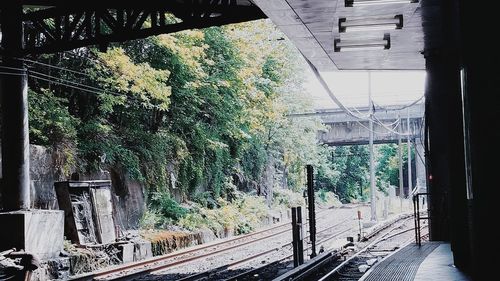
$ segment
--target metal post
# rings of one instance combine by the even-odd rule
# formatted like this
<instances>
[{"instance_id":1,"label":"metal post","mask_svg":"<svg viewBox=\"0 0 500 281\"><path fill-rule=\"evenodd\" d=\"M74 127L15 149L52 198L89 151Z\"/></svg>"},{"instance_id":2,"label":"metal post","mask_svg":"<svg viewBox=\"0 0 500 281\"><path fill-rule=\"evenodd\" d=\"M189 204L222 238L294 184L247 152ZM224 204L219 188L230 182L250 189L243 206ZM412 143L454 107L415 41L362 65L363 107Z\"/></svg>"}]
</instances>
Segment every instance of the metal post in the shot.
<instances>
[{"instance_id":1,"label":"metal post","mask_svg":"<svg viewBox=\"0 0 500 281\"><path fill-rule=\"evenodd\" d=\"M293 257L294 267L296 267L299 265L298 250L298 238L299 234L297 230L297 210L296 206L291 208L292 214L292 239Z\"/></svg>"},{"instance_id":2,"label":"metal post","mask_svg":"<svg viewBox=\"0 0 500 281\"><path fill-rule=\"evenodd\" d=\"M376 206L376 197L375 174L374 154L373 141L374 137L373 124L373 102L371 96L371 73L372 72L368 71L368 82L369 88L368 86L369 108L370 115L369 126L369 142L370 164L370 184L371 202L370 207L371 205L371 221L377 221Z\"/></svg>"},{"instance_id":3,"label":"metal post","mask_svg":"<svg viewBox=\"0 0 500 281\"><path fill-rule=\"evenodd\" d=\"M419 218L419 215L417 211L416 200L418 200L414 195L412 198L413 203L414 217L415 235L415 243L418 244L418 235L417 222Z\"/></svg>"},{"instance_id":4,"label":"metal post","mask_svg":"<svg viewBox=\"0 0 500 281\"><path fill-rule=\"evenodd\" d=\"M0 76L0 95L2 107L1 116L2 131L1 136L2 164L2 198L4 211L22 210L30 208L29 150L27 88L27 79L22 62L17 59L22 54L23 42L22 7L19 1L10 1L9 5L2 3L0 18L1 22L2 38L1 45L3 49L2 62L3 67L1 71L5 73Z\"/></svg>"},{"instance_id":5,"label":"metal post","mask_svg":"<svg viewBox=\"0 0 500 281\"><path fill-rule=\"evenodd\" d=\"M361 221L362 217L361 212L359 209L357 212L358 222L359 232L358 237L358 241L361 241L362 237L362 230Z\"/></svg>"},{"instance_id":6,"label":"metal post","mask_svg":"<svg viewBox=\"0 0 500 281\"><path fill-rule=\"evenodd\" d=\"M304 257L303 238L304 240L302 225L302 209L299 205L296 210L297 216L297 223L298 243L297 247L298 253L298 261L299 265L303 264L304 262Z\"/></svg>"},{"instance_id":7,"label":"metal post","mask_svg":"<svg viewBox=\"0 0 500 281\"><path fill-rule=\"evenodd\" d=\"M412 168L411 161L412 163L411 150L411 139L410 122L410 118L409 107L407 110L407 128L408 136L407 143L408 163L408 195L413 190L412 183Z\"/></svg>"},{"instance_id":8,"label":"metal post","mask_svg":"<svg viewBox=\"0 0 500 281\"><path fill-rule=\"evenodd\" d=\"M401 213L403 211L403 207L404 189L404 183L403 166L402 149L402 145L401 134L398 134L398 153L399 173L399 192ZM400 119L400 124L401 122L401 117ZM400 132L403 130L399 130Z\"/></svg>"},{"instance_id":9,"label":"metal post","mask_svg":"<svg viewBox=\"0 0 500 281\"><path fill-rule=\"evenodd\" d=\"M311 245L311 253L310 257L312 258L317 255L316 250L316 231L315 208L315 204L314 187L313 183L314 179L313 169L312 165L306 165L307 173L307 184L308 204L309 226L309 234Z\"/></svg>"},{"instance_id":10,"label":"metal post","mask_svg":"<svg viewBox=\"0 0 500 281\"><path fill-rule=\"evenodd\" d=\"M418 245L421 246L421 236L420 219L421 221L420 213L419 196L417 192L416 198L416 202L418 218L417 223L418 241Z\"/></svg>"},{"instance_id":11,"label":"metal post","mask_svg":"<svg viewBox=\"0 0 500 281\"><path fill-rule=\"evenodd\" d=\"M292 239L293 255L294 267L296 267L299 265L298 262L298 246L297 248L298 242L297 222L297 212L296 207L292 207L291 209L292 215Z\"/></svg>"}]
</instances>

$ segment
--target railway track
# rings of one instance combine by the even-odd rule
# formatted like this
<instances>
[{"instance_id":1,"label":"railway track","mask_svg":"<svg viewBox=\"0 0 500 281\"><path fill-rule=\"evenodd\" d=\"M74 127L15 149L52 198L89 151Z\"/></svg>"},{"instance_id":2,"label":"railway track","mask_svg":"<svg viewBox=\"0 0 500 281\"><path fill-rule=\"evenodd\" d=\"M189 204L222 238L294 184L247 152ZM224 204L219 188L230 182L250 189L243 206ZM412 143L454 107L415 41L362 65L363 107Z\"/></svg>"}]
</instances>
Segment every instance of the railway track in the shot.
<instances>
[{"instance_id":1,"label":"railway track","mask_svg":"<svg viewBox=\"0 0 500 281\"><path fill-rule=\"evenodd\" d=\"M273 237L290 231L289 221L249 234L233 237L232 238L188 248L177 252L159 256L138 262L127 264L105 269L100 271L94 272L73 277L69 280L76 281L99 280L132 280L153 270L156 270L201 258L207 256L226 251L265 239Z\"/></svg>"},{"instance_id":2,"label":"railway track","mask_svg":"<svg viewBox=\"0 0 500 281\"><path fill-rule=\"evenodd\" d=\"M291 231L290 222L286 222L249 234L238 236L213 243L205 244L193 247L173 253L156 257L142 261L118 266L82 275L72 277L70 280L76 281L105 280L135 280L145 275L152 274L183 264L217 255L241 247L247 246L260 241L281 235ZM282 247L271 249L228 264L224 267L228 268L274 252L282 249L289 244ZM186 280L197 280L196 274L192 276L188 276ZM317 213L326 213L327 209ZM199 278L204 274L200 273ZM332 228L328 227L325 231Z\"/></svg>"},{"instance_id":3,"label":"railway track","mask_svg":"<svg viewBox=\"0 0 500 281\"><path fill-rule=\"evenodd\" d=\"M223 266L214 269L184 277L176 280L179 281L208 280L235 280L233 279L228 279L228 276L236 275L232 272L240 265L245 264L258 258L268 255L276 254L284 256L273 262L274 263L292 258L291 251L291 247L292 243L290 242L283 245L240 259L236 261L233 261ZM333 235L327 236L327 238L322 240L318 242L318 246L322 243L337 237L342 234L350 230L350 226L345 229L337 232ZM317 232L318 233L322 233L340 225L344 224L350 220L346 219L332 226L329 226ZM311 247L309 246L304 249L307 250ZM310 236L306 236L305 239L306 239ZM290 249L286 248L290 247Z\"/></svg>"},{"instance_id":4,"label":"railway track","mask_svg":"<svg viewBox=\"0 0 500 281\"><path fill-rule=\"evenodd\" d=\"M225 271L214 271L213 273L206 276L210 278L210 280L223 280L227 281L246 280L263 280L258 272L262 271L266 268L274 266L292 259L293 255L291 252L291 242L285 245L281 246L277 251L283 251L284 256L268 264L238 273L233 273L230 271L235 271L235 267L239 265L243 264L248 261L240 262L235 262L223 270ZM337 238L343 234L351 230L351 227L344 227L343 229L334 233L335 234L328 235L323 239L317 241L317 245L320 246L326 242L331 240ZM331 229L339 226L349 221L350 220L345 220L332 226L327 227L317 232L317 234L326 232ZM307 245L304 250L307 251L312 247ZM253 259L257 258L261 256L256 256L251 258ZM273 253L272 251L265 254L269 254ZM309 236L306 236L305 239L306 240ZM285 248L290 247L290 250ZM202 280L200 279L193 279L196 280Z\"/></svg>"},{"instance_id":5,"label":"railway track","mask_svg":"<svg viewBox=\"0 0 500 281\"><path fill-rule=\"evenodd\" d=\"M339 264L338 260L347 254L347 249L335 252L330 252L319 256L314 263L295 273L290 274L290 270L292 255L290 254L272 263L251 269L227 278L221 278L221 274L211 276L210 280L240 281L255 280L271 280L276 278L276 280L311 280L311 274L313 274L317 271L316 267L324 266L325 263L331 263L333 262ZM392 234L393 230L401 227L399 223L402 219L404 223L409 223L411 219L407 216L403 216L397 220L388 223L388 224L378 228L368 235L368 237L374 237L381 233L384 233L382 238L387 239L397 236L399 234ZM318 241L317 244L321 245L330 240L337 238L353 229L348 228L347 229L343 229ZM330 229L339 226L337 225L323 229L317 233L325 232ZM279 271L289 271L286 273L281 275L283 279L279 279ZM387 230L390 226L395 224L399 224L391 229ZM402 231L406 233L410 232L409 235L414 235L408 230ZM203 279L194 279L198 281ZM307 246L306 250L310 248ZM390 236L386 237L389 233Z\"/></svg>"},{"instance_id":6,"label":"railway track","mask_svg":"<svg viewBox=\"0 0 500 281\"><path fill-rule=\"evenodd\" d=\"M411 224L411 218L407 218L398 223L394 227L379 229L379 233L371 236L374 240L366 245L361 249L352 254L343 262L340 261L342 256L347 256L345 252L339 252L324 261L320 261L306 269L298 272L289 278L277 278L274 280L288 280L335 281L351 281L358 280L364 275L364 271L360 273L360 266L366 268L367 264L373 264L378 262L387 256L402 248L410 243L414 240L414 228Z\"/></svg>"}]
</instances>

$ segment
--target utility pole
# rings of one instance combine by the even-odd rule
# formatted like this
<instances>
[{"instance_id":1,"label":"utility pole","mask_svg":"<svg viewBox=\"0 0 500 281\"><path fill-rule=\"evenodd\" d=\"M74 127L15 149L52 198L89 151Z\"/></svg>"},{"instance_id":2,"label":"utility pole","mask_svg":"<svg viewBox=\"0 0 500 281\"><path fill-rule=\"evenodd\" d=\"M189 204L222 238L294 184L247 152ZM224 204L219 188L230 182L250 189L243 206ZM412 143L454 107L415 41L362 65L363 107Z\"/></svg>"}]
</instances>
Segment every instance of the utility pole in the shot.
<instances>
[{"instance_id":1,"label":"utility pole","mask_svg":"<svg viewBox=\"0 0 500 281\"><path fill-rule=\"evenodd\" d=\"M371 90L371 73L372 72L368 71L368 88L369 110L370 115L369 124L369 142L370 164L370 184L371 202L370 206L371 206L371 222L377 221L376 206L376 197L375 174L374 154L373 141L374 137L373 124L373 113L374 115L373 107L373 103L371 95L372 95Z\"/></svg>"},{"instance_id":2,"label":"utility pole","mask_svg":"<svg viewBox=\"0 0 500 281\"><path fill-rule=\"evenodd\" d=\"M410 116L409 107L407 110L407 128L408 136L407 143L408 163L408 193L409 195L412 190L412 167L411 163L412 159L411 154L411 141L410 122Z\"/></svg>"},{"instance_id":3,"label":"utility pole","mask_svg":"<svg viewBox=\"0 0 500 281\"><path fill-rule=\"evenodd\" d=\"M402 141L401 134L398 134L398 153L399 173L399 187L400 207L402 212L403 207L404 191L404 184L403 167L402 148ZM400 123L402 126L402 121L400 117ZM400 128L399 132L401 133L402 131Z\"/></svg>"}]
</instances>

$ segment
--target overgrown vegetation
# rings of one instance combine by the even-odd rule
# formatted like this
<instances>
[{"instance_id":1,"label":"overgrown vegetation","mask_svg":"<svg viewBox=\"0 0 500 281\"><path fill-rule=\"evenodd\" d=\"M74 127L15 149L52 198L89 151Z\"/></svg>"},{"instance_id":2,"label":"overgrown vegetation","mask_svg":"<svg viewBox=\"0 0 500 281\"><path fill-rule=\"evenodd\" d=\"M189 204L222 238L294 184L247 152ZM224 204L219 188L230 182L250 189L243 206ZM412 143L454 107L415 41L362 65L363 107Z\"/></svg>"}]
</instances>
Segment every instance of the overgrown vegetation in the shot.
<instances>
[{"instance_id":1,"label":"overgrown vegetation","mask_svg":"<svg viewBox=\"0 0 500 281\"><path fill-rule=\"evenodd\" d=\"M369 196L369 155L368 146L364 145L356 146L323 147L321 151L318 166L316 178L316 186L319 191L331 191L338 196L342 202L350 202L354 200L366 200ZM397 145L391 144L375 145L376 169L376 184L378 190L387 194L389 188L399 187L399 170L398 149ZM407 147L404 143L402 147L403 171L406 179L408 158L407 153ZM412 160L415 157L413 147L412 149Z\"/></svg>"},{"instance_id":2,"label":"overgrown vegetation","mask_svg":"<svg viewBox=\"0 0 500 281\"><path fill-rule=\"evenodd\" d=\"M317 171L317 188L323 191L322 200L331 200L333 191L344 202L366 198L368 156L366 147L360 146L329 148L316 144L316 133L323 128L315 118L288 118L287 113L311 110L311 103L302 86L304 65L297 51L268 20L167 34L110 46L106 54L91 48L82 48L69 52L33 58L45 64L32 63L29 84L31 143L52 146L71 163L60 170L67 178L72 172L87 173L98 171L113 170L144 185L149 208L140 222L144 228L165 227L171 224L178 224L187 229L207 228L217 232L233 229L238 233L247 233L265 217L270 206L291 206L304 203L301 193L305 185L305 164L313 164ZM392 171L381 171L379 187L392 182ZM257 195L250 198L239 191ZM384 163L392 161L388 155Z\"/></svg>"}]
</instances>

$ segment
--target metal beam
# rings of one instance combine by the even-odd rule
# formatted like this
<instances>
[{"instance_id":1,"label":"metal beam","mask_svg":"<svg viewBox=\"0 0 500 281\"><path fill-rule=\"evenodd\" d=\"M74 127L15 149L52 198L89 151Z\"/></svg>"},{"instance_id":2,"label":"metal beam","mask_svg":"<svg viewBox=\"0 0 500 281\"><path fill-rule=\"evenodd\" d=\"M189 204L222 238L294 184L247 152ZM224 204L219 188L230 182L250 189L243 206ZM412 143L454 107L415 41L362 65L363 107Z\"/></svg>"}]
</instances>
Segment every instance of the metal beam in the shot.
<instances>
[{"instance_id":1,"label":"metal beam","mask_svg":"<svg viewBox=\"0 0 500 281\"><path fill-rule=\"evenodd\" d=\"M140 39L155 35L178 32L184 30L210 27L259 19L266 17L259 8L248 1L204 1L171 1L155 2L147 1L142 5L126 5L119 2L107 1L103 4L95 4L69 5L62 1L29 1L27 2L49 5L48 8L35 10L29 9L22 15L25 45L16 56L59 52L87 46L96 45L105 48L110 42L123 42L129 40ZM174 14L177 19L166 17L166 13ZM4 9L1 3L0 9ZM55 4L51 8L50 4Z\"/></svg>"}]
</instances>

